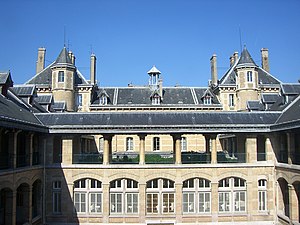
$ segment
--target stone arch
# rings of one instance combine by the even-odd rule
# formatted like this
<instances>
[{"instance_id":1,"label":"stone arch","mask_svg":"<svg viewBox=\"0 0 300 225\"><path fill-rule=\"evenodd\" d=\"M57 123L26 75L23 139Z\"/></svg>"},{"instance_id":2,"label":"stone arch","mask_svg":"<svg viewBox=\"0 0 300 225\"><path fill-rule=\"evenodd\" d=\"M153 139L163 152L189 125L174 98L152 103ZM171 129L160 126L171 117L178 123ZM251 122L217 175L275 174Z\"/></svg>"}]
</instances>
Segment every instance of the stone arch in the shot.
<instances>
[{"instance_id":1,"label":"stone arch","mask_svg":"<svg viewBox=\"0 0 300 225\"><path fill-rule=\"evenodd\" d=\"M27 183L22 183L18 186L17 190L16 203L16 223L19 224L29 223L29 216L30 210L29 212L30 202L30 196L29 198L30 192L30 185Z\"/></svg>"},{"instance_id":2,"label":"stone arch","mask_svg":"<svg viewBox=\"0 0 300 225\"><path fill-rule=\"evenodd\" d=\"M280 214L282 214L288 217L289 217L290 213L289 200L289 195L288 184L287 180L281 177L277 180L278 182L278 189L279 187L278 194L278 204L277 206L279 215Z\"/></svg>"},{"instance_id":3,"label":"stone arch","mask_svg":"<svg viewBox=\"0 0 300 225\"><path fill-rule=\"evenodd\" d=\"M12 209L13 203L13 190L9 188L2 188L0 191L0 203L1 201L0 208L0 224L12 224L12 220L13 208Z\"/></svg>"}]
</instances>

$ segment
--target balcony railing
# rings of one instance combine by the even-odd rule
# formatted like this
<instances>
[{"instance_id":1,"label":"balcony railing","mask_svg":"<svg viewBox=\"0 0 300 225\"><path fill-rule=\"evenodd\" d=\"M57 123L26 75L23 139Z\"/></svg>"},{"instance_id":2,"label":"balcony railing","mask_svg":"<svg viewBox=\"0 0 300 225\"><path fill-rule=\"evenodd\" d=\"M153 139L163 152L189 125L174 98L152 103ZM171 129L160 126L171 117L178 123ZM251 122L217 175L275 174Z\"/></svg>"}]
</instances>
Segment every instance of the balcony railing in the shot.
<instances>
[{"instance_id":1,"label":"balcony railing","mask_svg":"<svg viewBox=\"0 0 300 225\"><path fill-rule=\"evenodd\" d=\"M246 161L246 153L229 153L225 151L222 151L217 153L217 162L220 163L245 163Z\"/></svg>"},{"instance_id":2,"label":"balcony railing","mask_svg":"<svg viewBox=\"0 0 300 225\"><path fill-rule=\"evenodd\" d=\"M29 156L28 154L18 154L17 157L17 167L23 167L27 166L29 161L28 162Z\"/></svg>"},{"instance_id":3,"label":"balcony railing","mask_svg":"<svg viewBox=\"0 0 300 225\"><path fill-rule=\"evenodd\" d=\"M266 161L266 153L257 153L257 161Z\"/></svg>"},{"instance_id":4,"label":"balcony railing","mask_svg":"<svg viewBox=\"0 0 300 225\"><path fill-rule=\"evenodd\" d=\"M117 153L113 153L111 157L111 163L114 164L138 164L139 162L139 153L137 152L115 152Z\"/></svg>"},{"instance_id":5,"label":"balcony railing","mask_svg":"<svg viewBox=\"0 0 300 225\"><path fill-rule=\"evenodd\" d=\"M210 163L211 161L211 155L210 153L202 152L182 152L181 156L182 158L182 163L185 164L201 164Z\"/></svg>"},{"instance_id":6,"label":"balcony railing","mask_svg":"<svg viewBox=\"0 0 300 225\"><path fill-rule=\"evenodd\" d=\"M0 158L0 169L7 169L12 167L12 159L10 155L9 154L5 155L2 155L1 153Z\"/></svg>"},{"instance_id":7,"label":"balcony railing","mask_svg":"<svg viewBox=\"0 0 300 225\"><path fill-rule=\"evenodd\" d=\"M278 162L283 163L288 163L288 153L285 151L280 151L279 153L279 157Z\"/></svg>"},{"instance_id":8,"label":"balcony railing","mask_svg":"<svg viewBox=\"0 0 300 225\"><path fill-rule=\"evenodd\" d=\"M103 162L103 155L104 154L96 152L98 153L87 153L73 154L73 164L102 164Z\"/></svg>"},{"instance_id":9,"label":"balcony railing","mask_svg":"<svg viewBox=\"0 0 300 225\"><path fill-rule=\"evenodd\" d=\"M146 152L145 157L145 163L148 164L173 164L174 162L174 156L172 152Z\"/></svg>"}]
</instances>

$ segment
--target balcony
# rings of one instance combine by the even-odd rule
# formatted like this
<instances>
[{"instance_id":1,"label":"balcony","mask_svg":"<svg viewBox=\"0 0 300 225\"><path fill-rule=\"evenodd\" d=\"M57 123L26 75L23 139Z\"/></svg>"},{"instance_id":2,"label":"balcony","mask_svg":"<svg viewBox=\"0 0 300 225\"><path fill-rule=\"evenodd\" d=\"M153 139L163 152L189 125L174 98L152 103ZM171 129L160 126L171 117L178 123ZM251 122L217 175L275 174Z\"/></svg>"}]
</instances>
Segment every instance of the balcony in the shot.
<instances>
[{"instance_id":1,"label":"balcony","mask_svg":"<svg viewBox=\"0 0 300 225\"><path fill-rule=\"evenodd\" d=\"M174 157L173 152L146 152L145 157L145 163L148 164L173 164L174 162Z\"/></svg>"},{"instance_id":2,"label":"balcony","mask_svg":"<svg viewBox=\"0 0 300 225\"><path fill-rule=\"evenodd\" d=\"M211 153L201 152L182 152L181 157L182 155L182 164L204 164L211 163Z\"/></svg>"},{"instance_id":3,"label":"balcony","mask_svg":"<svg viewBox=\"0 0 300 225\"><path fill-rule=\"evenodd\" d=\"M257 153L257 161L266 161L266 153Z\"/></svg>"},{"instance_id":4,"label":"balcony","mask_svg":"<svg viewBox=\"0 0 300 225\"><path fill-rule=\"evenodd\" d=\"M230 153L230 154L226 151L222 151L217 153L217 162L220 163L245 163L246 161L246 153Z\"/></svg>"},{"instance_id":5,"label":"balcony","mask_svg":"<svg viewBox=\"0 0 300 225\"><path fill-rule=\"evenodd\" d=\"M73 164L102 164L103 162L103 155L104 154L96 152L98 153L87 153L73 154Z\"/></svg>"},{"instance_id":6,"label":"balcony","mask_svg":"<svg viewBox=\"0 0 300 225\"><path fill-rule=\"evenodd\" d=\"M115 152L117 153L113 153L111 157L111 164L139 164L139 153L137 152Z\"/></svg>"}]
</instances>

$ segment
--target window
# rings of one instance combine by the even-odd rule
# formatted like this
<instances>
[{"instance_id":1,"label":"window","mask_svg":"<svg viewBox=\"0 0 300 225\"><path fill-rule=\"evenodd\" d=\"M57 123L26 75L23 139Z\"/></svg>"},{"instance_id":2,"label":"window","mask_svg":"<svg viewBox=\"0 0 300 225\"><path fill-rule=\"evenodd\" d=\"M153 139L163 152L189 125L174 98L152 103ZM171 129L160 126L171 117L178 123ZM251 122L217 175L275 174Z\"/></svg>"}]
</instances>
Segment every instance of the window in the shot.
<instances>
[{"instance_id":1,"label":"window","mask_svg":"<svg viewBox=\"0 0 300 225\"><path fill-rule=\"evenodd\" d=\"M82 94L78 94L77 97L77 106L82 106Z\"/></svg>"},{"instance_id":2,"label":"window","mask_svg":"<svg viewBox=\"0 0 300 225\"><path fill-rule=\"evenodd\" d=\"M103 152L104 148L104 138L102 137L100 138L99 139L99 148L98 152Z\"/></svg>"},{"instance_id":3,"label":"window","mask_svg":"<svg viewBox=\"0 0 300 225\"><path fill-rule=\"evenodd\" d=\"M232 177L230 178L225 178L219 181L219 187L218 191L219 195L219 212L246 212L246 181L240 178Z\"/></svg>"},{"instance_id":4,"label":"window","mask_svg":"<svg viewBox=\"0 0 300 225\"><path fill-rule=\"evenodd\" d=\"M133 151L134 150L133 147L133 138L131 137L127 137L126 140L126 151Z\"/></svg>"},{"instance_id":5,"label":"window","mask_svg":"<svg viewBox=\"0 0 300 225\"><path fill-rule=\"evenodd\" d=\"M103 94L103 95L100 96L99 100L99 104L102 105L107 105L107 96Z\"/></svg>"},{"instance_id":6,"label":"window","mask_svg":"<svg viewBox=\"0 0 300 225\"><path fill-rule=\"evenodd\" d=\"M61 213L61 181L54 181L52 184L52 195L53 205L52 209L54 214L58 214Z\"/></svg>"},{"instance_id":7,"label":"window","mask_svg":"<svg viewBox=\"0 0 300 225\"><path fill-rule=\"evenodd\" d=\"M203 101L204 105L211 105L212 101L211 103L211 96L207 95L203 98Z\"/></svg>"},{"instance_id":8,"label":"window","mask_svg":"<svg viewBox=\"0 0 300 225\"><path fill-rule=\"evenodd\" d=\"M152 105L160 105L160 96L158 95L154 95L152 98Z\"/></svg>"},{"instance_id":9,"label":"window","mask_svg":"<svg viewBox=\"0 0 300 225\"><path fill-rule=\"evenodd\" d=\"M190 213L210 213L211 211L211 186L210 181L202 178L193 178L187 180L183 182L183 213L187 214Z\"/></svg>"},{"instance_id":10,"label":"window","mask_svg":"<svg viewBox=\"0 0 300 225\"><path fill-rule=\"evenodd\" d=\"M175 192L174 181L173 181L166 179L154 179L147 182L146 197L146 210L147 214L173 214L175 211Z\"/></svg>"},{"instance_id":11,"label":"window","mask_svg":"<svg viewBox=\"0 0 300 225\"><path fill-rule=\"evenodd\" d=\"M247 71L247 82L253 82L252 71Z\"/></svg>"},{"instance_id":12,"label":"window","mask_svg":"<svg viewBox=\"0 0 300 225\"><path fill-rule=\"evenodd\" d=\"M154 137L153 140L153 151L159 151L160 149L160 138L158 137Z\"/></svg>"},{"instance_id":13,"label":"window","mask_svg":"<svg viewBox=\"0 0 300 225\"><path fill-rule=\"evenodd\" d=\"M113 214L137 214L138 212L138 182L134 180L130 179L116 179L118 180L111 181L110 184L110 213Z\"/></svg>"},{"instance_id":14,"label":"window","mask_svg":"<svg viewBox=\"0 0 300 225\"><path fill-rule=\"evenodd\" d=\"M229 106L232 107L235 105L234 98L234 94L229 94Z\"/></svg>"},{"instance_id":15,"label":"window","mask_svg":"<svg viewBox=\"0 0 300 225\"><path fill-rule=\"evenodd\" d=\"M258 210L261 211L266 211L267 209L267 181L264 179L262 179L258 181Z\"/></svg>"},{"instance_id":16,"label":"window","mask_svg":"<svg viewBox=\"0 0 300 225\"><path fill-rule=\"evenodd\" d=\"M58 74L58 82L64 82L64 71L59 71Z\"/></svg>"},{"instance_id":17,"label":"window","mask_svg":"<svg viewBox=\"0 0 300 225\"><path fill-rule=\"evenodd\" d=\"M75 209L77 213L86 214L98 214L102 212L102 184L100 181L93 179L80 179L82 180L75 181L74 184L74 203Z\"/></svg>"},{"instance_id":18,"label":"window","mask_svg":"<svg viewBox=\"0 0 300 225\"><path fill-rule=\"evenodd\" d=\"M186 137L182 137L181 140L180 145L181 143L181 151L187 151L187 141Z\"/></svg>"}]
</instances>

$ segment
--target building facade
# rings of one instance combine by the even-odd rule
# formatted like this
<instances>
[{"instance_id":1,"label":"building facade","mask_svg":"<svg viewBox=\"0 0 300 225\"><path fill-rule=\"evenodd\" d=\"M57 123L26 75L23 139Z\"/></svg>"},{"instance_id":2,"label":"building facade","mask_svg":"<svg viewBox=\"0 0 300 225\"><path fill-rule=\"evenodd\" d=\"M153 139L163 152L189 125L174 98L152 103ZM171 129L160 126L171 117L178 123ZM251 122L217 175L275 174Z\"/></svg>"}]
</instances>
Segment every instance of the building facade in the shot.
<instances>
[{"instance_id":1,"label":"building facade","mask_svg":"<svg viewBox=\"0 0 300 225\"><path fill-rule=\"evenodd\" d=\"M300 84L284 84L269 73L268 49L262 49L262 67L257 66L245 47L240 56L235 52L230 58L230 68L219 80L217 73L217 58L214 54L211 59L211 80L208 87L164 87L159 71L155 66L148 71L149 84L142 87L101 87L96 80L96 56L92 54L90 80L86 80L76 67L74 54L63 48L56 60L45 68L45 48L40 48L38 52L37 72L25 85L13 85L10 72L0 73L1 101L0 113L1 179L0 224L149 224L251 224L299 224L300 162L300 125L299 102Z\"/></svg>"}]
</instances>

